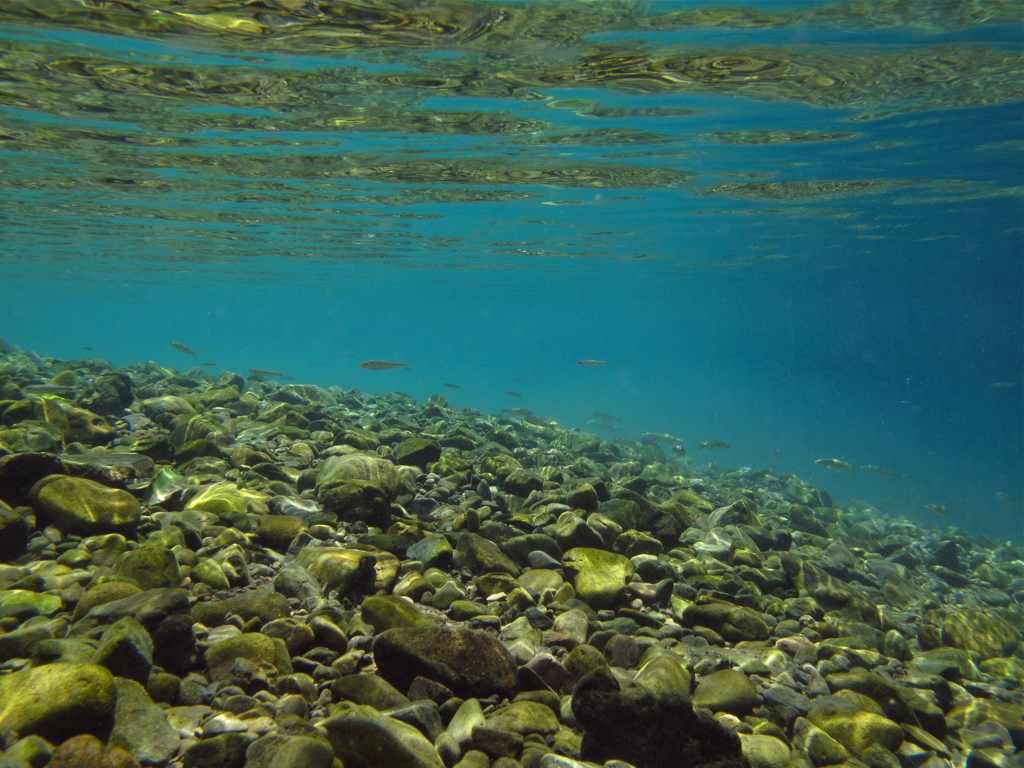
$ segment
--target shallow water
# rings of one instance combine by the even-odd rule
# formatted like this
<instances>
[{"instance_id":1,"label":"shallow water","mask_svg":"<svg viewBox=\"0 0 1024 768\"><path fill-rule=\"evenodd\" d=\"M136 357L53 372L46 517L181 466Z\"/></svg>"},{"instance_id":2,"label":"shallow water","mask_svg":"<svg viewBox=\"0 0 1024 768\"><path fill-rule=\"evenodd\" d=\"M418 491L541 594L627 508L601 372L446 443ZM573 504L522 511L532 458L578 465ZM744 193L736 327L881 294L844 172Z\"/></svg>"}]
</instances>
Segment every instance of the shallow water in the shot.
<instances>
[{"instance_id":1,"label":"shallow water","mask_svg":"<svg viewBox=\"0 0 1024 768\"><path fill-rule=\"evenodd\" d=\"M524 409L612 439L659 431L683 438L691 462L796 473L831 492L836 501L1020 540L1021 508L995 494L1024 499L1021 123L1022 3L1010 1L896 3L759 2L740 12L713 2L347 3L291 0L93 3L53 0L46 3L0 2L0 116L2 337L24 348L68 360L97 354L121 365L149 359L185 370L197 361L169 346L181 341L219 369L272 368L304 382L426 397L440 391L456 406ZM411 362L409 370L366 371L356 364L378 358ZM851 474L813 464L821 457L844 459L858 468ZM860 465L884 467L904 481L869 474ZM708 440L726 440L730 450L697 450ZM948 518L934 518L926 503L948 507ZM595 409L622 421L593 423Z\"/></svg>"}]
</instances>

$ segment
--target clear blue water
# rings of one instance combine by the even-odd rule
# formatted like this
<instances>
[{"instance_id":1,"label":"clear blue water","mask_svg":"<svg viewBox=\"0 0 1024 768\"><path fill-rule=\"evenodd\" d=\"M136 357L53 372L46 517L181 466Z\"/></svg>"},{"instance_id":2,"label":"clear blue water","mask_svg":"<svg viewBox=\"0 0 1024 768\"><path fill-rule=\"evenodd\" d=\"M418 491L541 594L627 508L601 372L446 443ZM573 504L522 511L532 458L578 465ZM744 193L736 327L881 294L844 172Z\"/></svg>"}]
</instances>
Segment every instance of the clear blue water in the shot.
<instances>
[{"instance_id":1,"label":"clear blue water","mask_svg":"<svg viewBox=\"0 0 1024 768\"><path fill-rule=\"evenodd\" d=\"M436 41L405 47L372 35L346 47L280 40L281 31L245 36L190 24L146 30L101 15L0 12L6 79L0 90L1 338L41 354L70 360L94 354L120 365L149 360L186 370L194 361L168 345L182 341L220 369L273 368L301 381L373 392L402 391L421 401L439 391L454 404L493 412L517 406L608 438L660 431L684 438L692 462L787 471L811 480L841 504L868 503L890 514L1020 541L1022 510L996 493L1024 499L1024 205L1021 5L1014 2L917 4L918 17L896 17L888 3L749 3L780 21L772 28L706 26L650 30L643 21L671 11L722 8L723 3L632 3L630 20L553 43L543 33L558 8L623 8L539 1L525 4L443 4L432 8L512 9L530 22L509 40ZM808 77L736 87L712 79L641 87L620 79L538 79L538 73L570 68L599 48L653 56L731 53L812 62L843 87L807 86ZM457 90L411 83L412 76L472 73L485 85ZM813 464L823 456L887 468L907 480L832 470ZM753 186L780 182L871 182L831 194ZM356 364L371 357L411 362L411 370L364 371ZM790 141L738 143L742 131L770 131ZM620 417L619 433L592 422L594 409ZM466 114L501 120L507 129L488 132ZM246 90L206 87L217 79L259 84ZM697 451L699 442L727 440L729 451ZM801 20L791 15L829 8L847 12ZM925 504L945 505L950 516L937 518ZM251 19L252 3L233 16Z\"/></svg>"}]
</instances>

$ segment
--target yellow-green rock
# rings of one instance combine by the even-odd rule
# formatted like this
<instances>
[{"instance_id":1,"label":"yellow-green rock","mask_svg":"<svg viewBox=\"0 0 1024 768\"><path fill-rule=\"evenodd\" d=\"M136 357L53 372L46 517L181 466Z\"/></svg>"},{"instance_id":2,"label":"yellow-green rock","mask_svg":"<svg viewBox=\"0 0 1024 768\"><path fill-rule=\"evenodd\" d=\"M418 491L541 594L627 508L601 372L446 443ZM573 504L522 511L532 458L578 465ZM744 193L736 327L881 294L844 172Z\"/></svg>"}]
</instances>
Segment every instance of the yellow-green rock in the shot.
<instances>
[{"instance_id":1,"label":"yellow-green rock","mask_svg":"<svg viewBox=\"0 0 1024 768\"><path fill-rule=\"evenodd\" d=\"M198 510L220 515L230 512L243 513L248 512L250 504L263 505L269 497L265 494L245 489L239 489L235 483L225 481L209 486L190 498L185 508L189 510Z\"/></svg>"},{"instance_id":2,"label":"yellow-green rock","mask_svg":"<svg viewBox=\"0 0 1024 768\"><path fill-rule=\"evenodd\" d=\"M0 591L0 608L6 608L13 605L26 604L34 606L41 615L49 616L63 609L63 600L57 595L18 589Z\"/></svg>"},{"instance_id":3,"label":"yellow-green rock","mask_svg":"<svg viewBox=\"0 0 1024 768\"><path fill-rule=\"evenodd\" d=\"M278 638L272 638L260 633L247 632L216 643L207 649L204 656L211 680L217 682L230 678L232 662L240 658L248 660L262 666L273 666L279 674L291 674L293 670L285 642Z\"/></svg>"},{"instance_id":4,"label":"yellow-green rock","mask_svg":"<svg viewBox=\"0 0 1024 768\"><path fill-rule=\"evenodd\" d=\"M88 613L92 608L142 592L141 588L134 584L122 581L110 581L101 583L89 588L76 605L72 620L77 621Z\"/></svg>"},{"instance_id":5,"label":"yellow-green rock","mask_svg":"<svg viewBox=\"0 0 1024 768\"><path fill-rule=\"evenodd\" d=\"M66 534L89 535L117 532L127 533L133 531L138 524L141 512L139 502L127 491L110 488L88 479L61 475L50 475L37 482L30 491L30 502L43 524L52 524Z\"/></svg>"},{"instance_id":6,"label":"yellow-green rock","mask_svg":"<svg viewBox=\"0 0 1024 768\"><path fill-rule=\"evenodd\" d=\"M574 587L580 600L597 610L613 607L622 597L627 583L634 572L634 567L628 558L618 554L595 548L577 547L563 554L562 564Z\"/></svg>"},{"instance_id":7,"label":"yellow-green rock","mask_svg":"<svg viewBox=\"0 0 1024 768\"><path fill-rule=\"evenodd\" d=\"M362 550L328 547L304 547L296 556L295 565L308 569L324 586L328 592L336 591L341 598L346 595L354 588L368 589L375 579L376 558L373 553Z\"/></svg>"},{"instance_id":8,"label":"yellow-green rock","mask_svg":"<svg viewBox=\"0 0 1024 768\"><path fill-rule=\"evenodd\" d=\"M404 627L433 627L439 624L438 619L422 611L408 599L394 596L373 596L365 599L360 607L363 621L374 628L375 632L380 633L388 629Z\"/></svg>"},{"instance_id":9,"label":"yellow-green rock","mask_svg":"<svg viewBox=\"0 0 1024 768\"><path fill-rule=\"evenodd\" d=\"M896 751L903 740L903 730L898 724L887 718L873 713L844 708L827 706L810 712L806 718L841 744L857 757L870 746L877 744L891 751Z\"/></svg>"},{"instance_id":10,"label":"yellow-green rock","mask_svg":"<svg viewBox=\"0 0 1024 768\"><path fill-rule=\"evenodd\" d=\"M131 579L144 590L169 587L177 587L181 581L181 574L174 553L163 547L140 547L121 556L114 570L116 574Z\"/></svg>"},{"instance_id":11,"label":"yellow-green rock","mask_svg":"<svg viewBox=\"0 0 1024 768\"><path fill-rule=\"evenodd\" d=\"M0 731L17 733L21 736L38 735L53 743L58 743L72 736L85 733L105 735L110 726L114 711L116 697L112 674L102 666L92 664L54 663L24 670L0 677Z\"/></svg>"}]
</instances>

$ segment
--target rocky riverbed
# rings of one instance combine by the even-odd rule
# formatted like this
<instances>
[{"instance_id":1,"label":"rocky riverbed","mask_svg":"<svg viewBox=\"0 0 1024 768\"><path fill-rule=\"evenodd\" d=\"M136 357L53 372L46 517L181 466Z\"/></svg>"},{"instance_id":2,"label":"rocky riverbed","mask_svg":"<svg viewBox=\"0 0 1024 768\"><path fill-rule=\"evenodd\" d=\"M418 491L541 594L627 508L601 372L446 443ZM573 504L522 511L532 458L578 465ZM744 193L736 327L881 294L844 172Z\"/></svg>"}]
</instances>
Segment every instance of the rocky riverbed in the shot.
<instances>
[{"instance_id":1,"label":"rocky riverbed","mask_svg":"<svg viewBox=\"0 0 1024 768\"><path fill-rule=\"evenodd\" d=\"M1024 737L1024 551L953 528L925 528L866 509L843 509L798 477L748 469L721 473L667 456L656 445L604 440L537 417L507 418L452 407L438 394L422 406L403 394L373 395L194 369L181 373L149 362L118 369L103 360L56 361L0 343L0 768L89 767L278 768L478 768L866 766L880 768L1019 766Z\"/></svg>"}]
</instances>

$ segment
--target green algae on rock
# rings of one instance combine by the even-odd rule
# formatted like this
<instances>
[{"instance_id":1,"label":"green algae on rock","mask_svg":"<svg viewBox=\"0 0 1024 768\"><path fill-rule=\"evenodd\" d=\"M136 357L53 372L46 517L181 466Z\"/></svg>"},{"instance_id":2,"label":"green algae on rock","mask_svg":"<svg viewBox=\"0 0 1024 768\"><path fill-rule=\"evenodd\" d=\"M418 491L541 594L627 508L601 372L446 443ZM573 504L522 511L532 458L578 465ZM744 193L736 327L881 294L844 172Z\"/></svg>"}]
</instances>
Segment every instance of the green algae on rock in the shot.
<instances>
[{"instance_id":1,"label":"green algae on rock","mask_svg":"<svg viewBox=\"0 0 1024 768\"><path fill-rule=\"evenodd\" d=\"M91 664L54 663L13 673L0 679L0 728L23 735L33 734L42 736L52 743L58 743L70 736L87 733L105 737L111 726L115 708L116 694L113 675L102 666Z\"/></svg>"},{"instance_id":2,"label":"green algae on rock","mask_svg":"<svg viewBox=\"0 0 1024 768\"><path fill-rule=\"evenodd\" d=\"M66 532L82 535L117 532L124 533L133 531L139 522L141 512L139 502L127 491L107 487L90 480L62 475L52 475L42 479L34 485L30 493L32 506L40 517Z\"/></svg>"}]
</instances>

